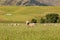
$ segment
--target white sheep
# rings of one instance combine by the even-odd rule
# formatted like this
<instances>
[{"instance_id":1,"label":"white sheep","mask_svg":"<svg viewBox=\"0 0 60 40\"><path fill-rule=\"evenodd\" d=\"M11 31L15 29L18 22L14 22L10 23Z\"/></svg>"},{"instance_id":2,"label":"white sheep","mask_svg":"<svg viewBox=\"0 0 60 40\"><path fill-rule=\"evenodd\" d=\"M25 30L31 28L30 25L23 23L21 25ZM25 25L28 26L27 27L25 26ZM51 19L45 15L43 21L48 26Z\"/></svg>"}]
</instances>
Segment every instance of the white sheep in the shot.
<instances>
[{"instance_id":1,"label":"white sheep","mask_svg":"<svg viewBox=\"0 0 60 40\"><path fill-rule=\"evenodd\" d=\"M32 27L36 24L35 23L31 23L28 21L26 21L26 25L30 27Z\"/></svg>"},{"instance_id":2,"label":"white sheep","mask_svg":"<svg viewBox=\"0 0 60 40\"><path fill-rule=\"evenodd\" d=\"M10 25L15 26L20 26L20 24L18 23L13 23Z\"/></svg>"},{"instance_id":3,"label":"white sheep","mask_svg":"<svg viewBox=\"0 0 60 40\"><path fill-rule=\"evenodd\" d=\"M35 23L29 23L28 26L31 27L35 26Z\"/></svg>"}]
</instances>

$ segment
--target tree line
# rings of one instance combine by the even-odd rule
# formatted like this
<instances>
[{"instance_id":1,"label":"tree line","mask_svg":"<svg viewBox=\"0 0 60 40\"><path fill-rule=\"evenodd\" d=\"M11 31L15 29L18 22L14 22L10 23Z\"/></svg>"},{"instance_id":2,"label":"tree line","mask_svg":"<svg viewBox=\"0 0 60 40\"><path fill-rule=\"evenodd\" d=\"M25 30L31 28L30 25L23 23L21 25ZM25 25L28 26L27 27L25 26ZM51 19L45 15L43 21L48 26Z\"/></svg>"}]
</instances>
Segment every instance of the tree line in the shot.
<instances>
[{"instance_id":1,"label":"tree line","mask_svg":"<svg viewBox=\"0 0 60 40\"><path fill-rule=\"evenodd\" d=\"M40 18L40 21L38 21L40 23L60 23L60 18L59 14L55 13L49 13L51 14L46 14L45 16ZM38 19L34 19L34 18L30 21L33 23L37 23L37 20Z\"/></svg>"}]
</instances>

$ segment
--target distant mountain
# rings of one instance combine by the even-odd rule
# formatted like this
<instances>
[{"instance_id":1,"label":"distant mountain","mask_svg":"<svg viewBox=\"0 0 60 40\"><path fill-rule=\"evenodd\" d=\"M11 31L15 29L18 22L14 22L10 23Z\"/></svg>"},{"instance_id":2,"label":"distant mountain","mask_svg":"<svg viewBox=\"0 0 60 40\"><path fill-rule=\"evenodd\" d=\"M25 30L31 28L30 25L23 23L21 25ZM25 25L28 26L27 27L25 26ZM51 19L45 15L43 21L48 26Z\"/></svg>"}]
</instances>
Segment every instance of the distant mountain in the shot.
<instances>
[{"instance_id":1,"label":"distant mountain","mask_svg":"<svg viewBox=\"0 0 60 40\"><path fill-rule=\"evenodd\" d=\"M60 6L60 0L0 0L0 5L11 5L24 6Z\"/></svg>"}]
</instances>

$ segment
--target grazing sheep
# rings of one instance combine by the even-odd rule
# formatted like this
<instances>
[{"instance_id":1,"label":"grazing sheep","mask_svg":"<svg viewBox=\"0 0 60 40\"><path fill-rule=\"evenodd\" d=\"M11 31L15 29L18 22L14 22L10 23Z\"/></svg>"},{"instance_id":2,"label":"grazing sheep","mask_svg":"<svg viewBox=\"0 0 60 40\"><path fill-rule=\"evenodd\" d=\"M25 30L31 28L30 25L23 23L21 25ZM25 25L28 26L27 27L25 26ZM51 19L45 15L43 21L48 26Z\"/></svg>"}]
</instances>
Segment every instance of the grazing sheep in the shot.
<instances>
[{"instance_id":1,"label":"grazing sheep","mask_svg":"<svg viewBox=\"0 0 60 40\"><path fill-rule=\"evenodd\" d=\"M20 26L20 24L18 23L4 23L0 24L2 26Z\"/></svg>"},{"instance_id":2,"label":"grazing sheep","mask_svg":"<svg viewBox=\"0 0 60 40\"><path fill-rule=\"evenodd\" d=\"M11 23L6 25L10 26L17 26L17 24L15 23Z\"/></svg>"},{"instance_id":3,"label":"grazing sheep","mask_svg":"<svg viewBox=\"0 0 60 40\"><path fill-rule=\"evenodd\" d=\"M14 23L10 24L13 26L18 26L20 24Z\"/></svg>"},{"instance_id":4,"label":"grazing sheep","mask_svg":"<svg viewBox=\"0 0 60 40\"><path fill-rule=\"evenodd\" d=\"M32 27L36 24L34 23L29 23L28 26L30 27Z\"/></svg>"},{"instance_id":5,"label":"grazing sheep","mask_svg":"<svg viewBox=\"0 0 60 40\"><path fill-rule=\"evenodd\" d=\"M29 21L26 21L26 25L30 24L29 23Z\"/></svg>"},{"instance_id":6,"label":"grazing sheep","mask_svg":"<svg viewBox=\"0 0 60 40\"><path fill-rule=\"evenodd\" d=\"M35 23L31 23L28 21L26 21L26 25L30 27L32 27L36 24Z\"/></svg>"},{"instance_id":7,"label":"grazing sheep","mask_svg":"<svg viewBox=\"0 0 60 40\"><path fill-rule=\"evenodd\" d=\"M13 23L10 25L15 26L20 26L20 24L18 23Z\"/></svg>"},{"instance_id":8,"label":"grazing sheep","mask_svg":"<svg viewBox=\"0 0 60 40\"><path fill-rule=\"evenodd\" d=\"M17 25L18 26L20 26L19 22Z\"/></svg>"}]
</instances>

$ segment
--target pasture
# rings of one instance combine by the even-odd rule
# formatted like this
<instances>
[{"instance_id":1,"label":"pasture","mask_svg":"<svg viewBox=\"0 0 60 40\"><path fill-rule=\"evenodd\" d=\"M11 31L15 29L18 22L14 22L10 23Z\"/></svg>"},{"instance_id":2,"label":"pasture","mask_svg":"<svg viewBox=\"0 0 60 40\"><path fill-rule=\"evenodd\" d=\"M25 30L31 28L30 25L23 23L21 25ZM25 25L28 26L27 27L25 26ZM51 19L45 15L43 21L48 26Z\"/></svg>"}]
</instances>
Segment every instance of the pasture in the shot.
<instances>
[{"instance_id":1,"label":"pasture","mask_svg":"<svg viewBox=\"0 0 60 40\"><path fill-rule=\"evenodd\" d=\"M3 21L10 21L17 22L15 21L20 22L22 22L20 23L27 21L25 20L29 20L29 21L33 18L35 18L39 20L40 18L40 17L44 16L48 13L56 13L60 14L60 7L58 6L46 6L48 7L44 6L26 6L28 7L22 6L0 6L0 22Z\"/></svg>"},{"instance_id":2,"label":"pasture","mask_svg":"<svg viewBox=\"0 0 60 40\"><path fill-rule=\"evenodd\" d=\"M19 25L16 26L6 25L11 23L0 23L0 40L60 40L60 24L37 24L33 27L29 27L27 26L23 23L18 23L21 25L17 26ZM2 26L2 24L3 24L3 25Z\"/></svg>"},{"instance_id":3,"label":"pasture","mask_svg":"<svg viewBox=\"0 0 60 40\"><path fill-rule=\"evenodd\" d=\"M60 16L60 7L58 6L46 6L48 7L44 6L39 6L41 7L37 6L32 6L34 7L30 6L25 6L27 7L23 6L24 7L20 6L0 6L0 23L1 21L0 26L0 40L60 40L60 24L59 23L57 24L42 24L38 23L33 27L28 27L25 23L25 21L29 20L29 21L33 18L35 18L39 20L40 18L41 17L47 14L48 13L58 13ZM10 23L12 22L17 22L18 25L15 25L15 23L13 23L13 25ZM3 22L3 23L2 24L2 22ZM19 22L19 23L18 24L18 22Z\"/></svg>"}]
</instances>

